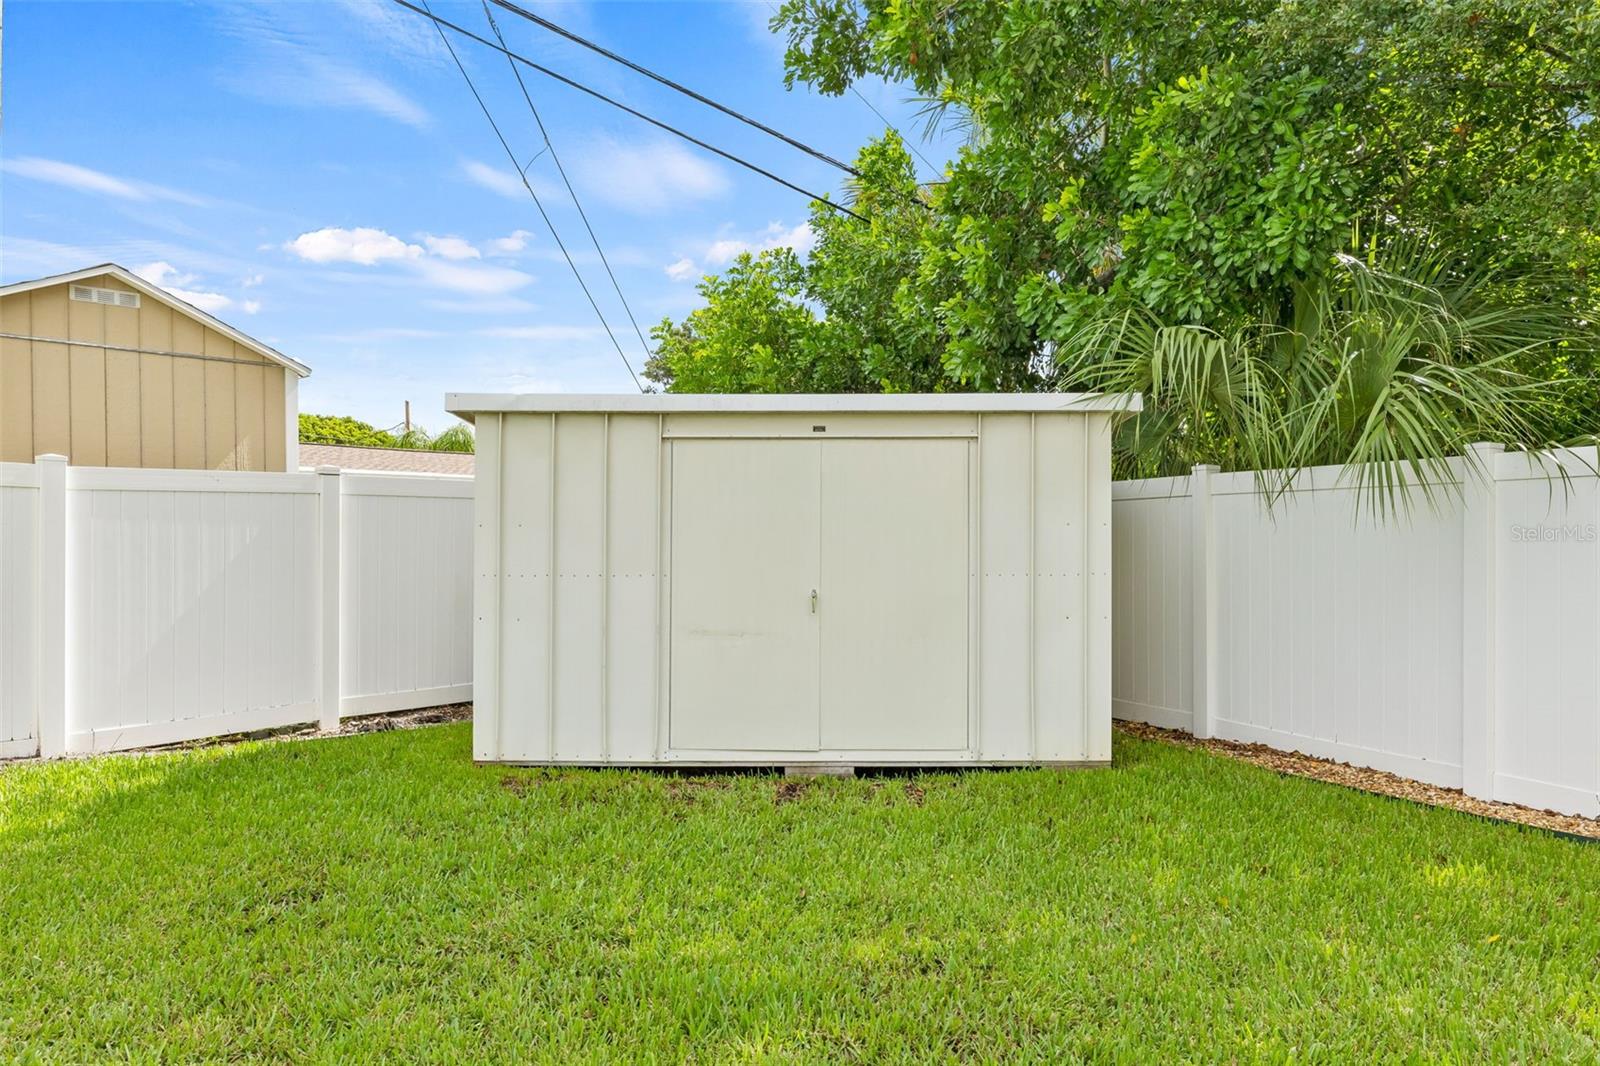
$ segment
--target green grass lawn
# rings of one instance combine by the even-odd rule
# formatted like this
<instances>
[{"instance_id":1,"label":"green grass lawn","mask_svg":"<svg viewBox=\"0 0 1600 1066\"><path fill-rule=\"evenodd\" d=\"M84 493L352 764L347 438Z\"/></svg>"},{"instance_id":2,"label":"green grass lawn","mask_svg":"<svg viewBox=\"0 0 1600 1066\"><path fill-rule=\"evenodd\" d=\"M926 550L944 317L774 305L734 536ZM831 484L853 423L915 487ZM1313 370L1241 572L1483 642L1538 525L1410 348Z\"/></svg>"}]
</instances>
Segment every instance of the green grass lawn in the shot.
<instances>
[{"instance_id":1,"label":"green grass lawn","mask_svg":"<svg viewBox=\"0 0 1600 1066\"><path fill-rule=\"evenodd\" d=\"M769 776L676 777L649 773L515 770L471 765L467 725L0 769L0 1059L143 1059L678 1061L1328 1059L1591 1060L1600 1054L1600 847L1272 773L1209 754L1119 736L1111 770L939 773L800 784Z\"/></svg>"}]
</instances>

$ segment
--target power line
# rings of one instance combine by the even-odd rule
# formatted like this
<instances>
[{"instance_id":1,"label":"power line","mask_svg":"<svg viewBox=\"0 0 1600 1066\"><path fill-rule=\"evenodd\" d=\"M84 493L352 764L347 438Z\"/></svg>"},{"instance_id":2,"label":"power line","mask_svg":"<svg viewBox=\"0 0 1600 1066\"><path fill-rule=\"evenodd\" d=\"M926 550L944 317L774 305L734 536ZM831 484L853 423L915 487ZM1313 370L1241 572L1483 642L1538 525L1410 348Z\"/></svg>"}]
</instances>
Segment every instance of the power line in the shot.
<instances>
[{"instance_id":1,"label":"power line","mask_svg":"<svg viewBox=\"0 0 1600 1066\"><path fill-rule=\"evenodd\" d=\"M567 39L650 78L680 93L749 125L853 176L860 177L859 171L845 163L825 153L714 100L571 31L539 15L506 0L488 0L496 5Z\"/></svg>"},{"instance_id":2,"label":"power line","mask_svg":"<svg viewBox=\"0 0 1600 1066\"><path fill-rule=\"evenodd\" d=\"M521 64L615 107L657 127L822 204L835 211L863 221L868 219L846 207L797 185L755 164L711 144L531 60L407 0L392 0L396 4L432 20L437 28L444 27L500 53Z\"/></svg>"},{"instance_id":3,"label":"power line","mask_svg":"<svg viewBox=\"0 0 1600 1066\"><path fill-rule=\"evenodd\" d=\"M528 192L573 274L611 340L637 388L643 393L644 388L583 278L533 187L520 166L514 153L466 69L436 19L435 28L506 153ZM431 11L421 11L433 18ZM422 0L425 7L428 0Z\"/></svg>"},{"instance_id":4,"label":"power line","mask_svg":"<svg viewBox=\"0 0 1600 1066\"><path fill-rule=\"evenodd\" d=\"M851 92L864 104L890 129L898 136L923 163L936 173L942 172L942 168L927 158L915 144L860 92L852 81L848 86ZM771 0L767 0L767 6L775 15L779 14L779 7ZM860 177L859 171L846 167L855 176ZM502 0L493 0L497 3L502 3Z\"/></svg>"},{"instance_id":5,"label":"power line","mask_svg":"<svg viewBox=\"0 0 1600 1066\"><path fill-rule=\"evenodd\" d=\"M507 62L512 71L545 144L575 206L640 342L648 360L653 353L641 330L603 250L587 215L557 153L539 113L515 63L508 57ZM504 47L505 41L486 1L483 5L487 20L498 41Z\"/></svg>"},{"instance_id":6,"label":"power line","mask_svg":"<svg viewBox=\"0 0 1600 1066\"><path fill-rule=\"evenodd\" d=\"M941 172L941 168L928 159L916 145L914 141L909 139L868 100L852 83L849 90L878 117L889 129L893 130L905 145L926 165L936 173Z\"/></svg>"}]
</instances>

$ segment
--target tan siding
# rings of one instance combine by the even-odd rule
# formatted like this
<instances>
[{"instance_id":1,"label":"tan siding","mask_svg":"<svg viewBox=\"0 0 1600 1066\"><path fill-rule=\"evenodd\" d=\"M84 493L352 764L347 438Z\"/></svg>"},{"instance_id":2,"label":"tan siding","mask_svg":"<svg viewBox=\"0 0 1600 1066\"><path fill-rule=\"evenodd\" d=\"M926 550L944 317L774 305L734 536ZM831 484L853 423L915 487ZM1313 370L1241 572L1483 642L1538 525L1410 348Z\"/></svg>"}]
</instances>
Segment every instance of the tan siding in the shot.
<instances>
[{"instance_id":1,"label":"tan siding","mask_svg":"<svg viewBox=\"0 0 1600 1066\"><path fill-rule=\"evenodd\" d=\"M236 469L236 449L237 439L234 407L235 399L235 365L223 362L204 362L205 391L205 466L210 469Z\"/></svg>"},{"instance_id":2,"label":"tan siding","mask_svg":"<svg viewBox=\"0 0 1600 1066\"><path fill-rule=\"evenodd\" d=\"M103 349L73 346L69 352L71 442L70 461L77 465L106 466L105 354ZM63 287L56 290L65 301L67 316L66 336L70 341L104 342L104 306L67 299L67 289Z\"/></svg>"},{"instance_id":3,"label":"tan siding","mask_svg":"<svg viewBox=\"0 0 1600 1066\"><path fill-rule=\"evenodd\" d=\"M74 465L105 466L107 461L106 440L106 362L104 349L74 346L69 351L71 442L70 460Z\"/></svg>"},{"instance_id":4,"label":"tan siding","mask_svg":"<svg viewBox=\"0 0 1600 1066\"><path fill-rule=\"evenodd\" d=\"M206 388L205 369L212 364L190 359L166 358L172 379L173 438L173 464L175 468L198 469L206 468Z\"/></svg>"},{"instance_id":5,"label":"tan siding","mask_svg":"<svg viewBox=\"0 0 1600 1066\"><path fill-rule=\"evenodd\" d=\"M205 354L213 354L247 362L264 364L270 362L244 345L234 343L232 339L221 333L208 327L204 331Z\"/></svg>"},{"instance_id":6,"label":"tan siding","mask_svg":"<svg viewBox=\"0 0 1600 1066\"><path fill-rule=\"evenodd\" d=\"M141 439L141 390L140 355L133 353L108 350L105 354L106 376L105 392L106 402L105 422L107 465L123 467L143 466Z\"/></svg>"},{"instance_id":7,"label":"tan siding","mask_svg":"<svg viewBox=\"0 0 1600 1066\"><path fill-rule=\"evenodd\" d=\"M149 467L170 467L174 465L173 365L185 361L157 355L143 354L140 358L142 464ZM138 346L148 352L172 351L172 310L156 301L143 299L138 317Z\"/></svg>"},{"instance_id":8,"label":"tan siding","mask_svg":"<svg viewBox=\"0 0 1600 1066\"><path fill-rule=\"evenodd\" d=\"M206 405L205 368L211 365L190 359L173 359L173 451L177 466L206 470L206 443L210 442L210 432L206 431ZM173 314L173 352L199 352L205 347L205 328L187 315Z\"/></svg>"},{"instance_id":9,"label":"tan siding","mask_svg":"<svg viewBox=\"0 0 1600 1066\"><path fill-rule=\"evenodd\" d=\"M286 470L285 405L285 374L290 372L284 367L276 366L264 368L264 460L266 469L277 471Z\"/></svg>"},{"instance_id":10,"label":"tan siding","mask_svg":"<svg viewBox=\"0 0 1600 1066\"><path fill-rule=\"evenodd\" d=\"M105 305L78 300L67 299L67 339L78 342L105 343ZM63 287L57 291L65 295L67 289Z\"/></svg>"},{"instance_id":11,"label":"tan siding","mask_svg":"<svg viewBox=\"0 0 1600 1066\"><path fill-rule=\"evenodd\" d=\"M55 287L50 289L36 290L28 294L31 298L31 317L33 334L39 337L68 337L68 308L67 291L65 287Z\"/></svg>"},{"instance_id":12,"label":"tan siding","mask_svg":"<svg viewBox=\"0 0 1600 1066\"><path fill-rule=\"evenodd\" d=\"M136 353L108 350L106 354L106 404L107 464L113 466L142 466L140 356ZM139 347L139 311L127 308L105 307L104 312L105 341L109 345L130 348Z\"/></svg>"},{"instance_id":13,"label":"tan siding","mask_svg":"<svg viewBox=\"0 0 1600 1066\"><path fill-rule=\"evenodd\" d=\"M67 283L0 299L0 331L64 339L68 344L0 339L0 458L22 462L49 451L65 454L76 464L221 469L283 470L286 453L283 367L223 334L145 294L136 310L70 299ZM123 291L139 291L107 274L72 283ZM208 357L218 362L155 354L162 351Z\"/></svg>"},{"instance_id":14,"label":"tan siding","mask_svg":"<svg viewBox=\"0 0 1600 1066\"><path fill-rule=\"evenodd\" d=\"M34 342L33 347L33 374L34 447L37 454L58 454L72 457L72 444L70 409L71 390L68 349L66 345Z\"/></svg>"},{"instance_id":15,"label":"tan siding","mask_svg":"<svg viewBox=\"0 0 1600 1066\"><path fill-rule=\"evenodd\" d=\"M19 462L31 461L36 454L33 449L32 388L32 349L29 341L0 338L0 461ZM28 334L31 330L28 294L23 293L0 299L0 331Z\"/></svg>"},{"instance_id":16,"label":"tan siding","mask_svg":"<svg viewBox=\"0 0 1600 1066\"><path fill-rule=\"evenodd\" d=\"M236 458L238 469L264 470L264 428L263 367L239 365L235 367L235 410L237 442Z\"/></svg>"},{"instance_id":17,"label":"tan siding","mask_svg":"<svg viewBox=\"0 0 1600 1066\"><path fill-rule=\"evenodd\" d=\"M207 332L201 324L189 317L169 310L171 329L171 350L196 354L204 354L205 336Z\"/></svg>"},{"instance_id":18,"label":"tan siding","mask_svg":"<svg viewBox=\"0 0 1600 1066\"><path fill-rule=\"evenodd\" d=\"M30 294L25 292L0 298L0 330L19 333L31 333Z\"/></svg>"},{"instance_id":19,"label":"tan siding","mask_svg":"<svg viewBox=\"0 0 1600 1066\"><path fill-rule=\"evenodd\" d=\"M139 364L141 401L140 410L140 430L142 466L160 468L174 467L173 366L182 360L161 356L145 354L138 356Z\"/></svg>"}]
</instances>

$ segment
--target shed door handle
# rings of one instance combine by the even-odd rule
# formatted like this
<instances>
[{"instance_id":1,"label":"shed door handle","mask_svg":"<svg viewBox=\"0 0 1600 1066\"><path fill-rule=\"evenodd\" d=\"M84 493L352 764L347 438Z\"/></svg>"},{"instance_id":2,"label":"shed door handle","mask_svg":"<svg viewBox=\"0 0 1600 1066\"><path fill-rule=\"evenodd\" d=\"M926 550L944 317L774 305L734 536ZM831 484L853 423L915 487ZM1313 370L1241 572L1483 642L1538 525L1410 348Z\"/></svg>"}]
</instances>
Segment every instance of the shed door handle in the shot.
<instances>
[{"instance_id":1,"label":"shed door handle","mask_svg":"<svg viewBox=\"0 0 1600 1066\"><path fill-rule=\"evenodd\" d=\"M817 612L818 600L818 593L816 589L812 589L810 593L810 601L811 613L815 614Z\"/></svg>"}]
</instances>

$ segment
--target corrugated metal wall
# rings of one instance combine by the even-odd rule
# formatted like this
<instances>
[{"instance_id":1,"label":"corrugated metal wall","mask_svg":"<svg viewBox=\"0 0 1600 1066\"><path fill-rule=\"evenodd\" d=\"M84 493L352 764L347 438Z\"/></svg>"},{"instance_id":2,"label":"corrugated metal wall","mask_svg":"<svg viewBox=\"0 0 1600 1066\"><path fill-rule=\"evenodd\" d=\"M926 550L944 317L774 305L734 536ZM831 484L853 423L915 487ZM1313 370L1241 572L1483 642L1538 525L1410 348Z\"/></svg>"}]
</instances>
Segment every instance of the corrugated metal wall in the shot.
<instances>
[{"instance_id":1,"label":"corrugated metal wall","mask_svg":"<svg viewBox=\"0 0 1600 1066\"><path fill-rule=\"evenodd\" d=\"M670 609L670 501L673 439L712 436L814 437L809 415L524 413L478 415L477 605L475 753L481 759L538 762L675 761L668 734L670 649L662 636ZM1108 414L829 415L828 437L924 435L970 440L973 499L972 729L967 750L949 761L1103 761L1110 756L1110 514ZM727 751L725 761L760 761Z\"/></svg>"}]
</instances>

